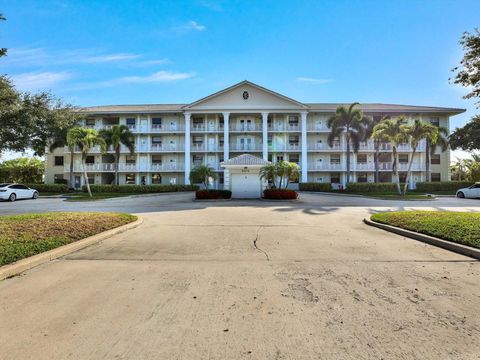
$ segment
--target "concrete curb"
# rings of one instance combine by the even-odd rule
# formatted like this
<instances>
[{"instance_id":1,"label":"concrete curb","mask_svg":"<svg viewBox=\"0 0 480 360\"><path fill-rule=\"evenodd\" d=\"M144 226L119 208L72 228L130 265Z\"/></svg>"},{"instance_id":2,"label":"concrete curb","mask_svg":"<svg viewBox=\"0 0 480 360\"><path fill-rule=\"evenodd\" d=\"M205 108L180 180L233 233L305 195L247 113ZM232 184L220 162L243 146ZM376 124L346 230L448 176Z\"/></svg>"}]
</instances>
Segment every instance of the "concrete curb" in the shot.
<instances>
[{"instance_id":1,"label":"concrete curb","mask_svg":"<svg viewBox=\"0 0 480 360\"><path fill-rule=\"evenodd\" d=\"M380 223L367 219L363 219L364 223L368 225L376 227L386 231L392 232L397 234L403 236L416 240L451 251L456 253L474 258L480 260L480 249L473 248L465 245L452 242L416 232L385 224Z\"/></svg>"},{"instance_id":2,"label":"concrete curb","mask_svg":"<svg viewBox=\"0 0 480 360\"><path fill-rule=\"evenodd\" d=\"M79 250L91 245L98 243L114 235L119 234L128 230L135 228L143 223L143 218L139 217L136 221L103 232L83 239L30 257L19 260L11 264L5 265L0 267L0 281L19 274L25 271L37 266Z\"/></svg>"}]
</instances>

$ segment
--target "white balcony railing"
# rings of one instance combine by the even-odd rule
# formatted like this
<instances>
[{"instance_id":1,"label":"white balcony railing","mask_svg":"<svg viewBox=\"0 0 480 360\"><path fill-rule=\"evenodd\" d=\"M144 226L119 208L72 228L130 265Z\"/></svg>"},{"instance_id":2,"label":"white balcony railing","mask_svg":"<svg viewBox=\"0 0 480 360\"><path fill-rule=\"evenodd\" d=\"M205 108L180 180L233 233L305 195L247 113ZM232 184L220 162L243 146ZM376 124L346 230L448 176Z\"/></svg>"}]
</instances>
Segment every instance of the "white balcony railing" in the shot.
<instances>
[{"instance_id":1,"label":"white balcony railing","mask_svg":"<svg viewBox=\"0 0 480 360\"><path fill-rule=\"evenodd\" d=\"M184 171L184 164L182 163L152 164L150 165L143 165L132 163L133 164L125 163L118 163L118 170L119 172L158 171ZM96 163L94 164L85 164L85 170L88 172L115 172L115 163ZM83 168L82 165L77 163L78 164L74 164L74 172L83 172ZM69 165L63 167L65 172L69 172Z\"/></svg>"},{"instance_id":2,"label":"white balcony railing","mask_svg":"<svg viewBox=\"0 0 480 360\"><path fill-rule=\"evenodd\" d=\"M262 148L261 144L231 144L230 146L230 150L233 151L261 151L262 149Z\"/></svg>"},{"instance_id":3,"label":"white balcony railing","mask_svg":"<svg viewBox=\"0 0 480 360\"><path fill-rule=\"evenodd\" d=\"M346 149L345 145L341 143L333 143L331 147L326 143L321 142L323 143L311 143L307 145L308 150L319 151L323 150L330 151L342 151Z\"/></svg>"},{"instance_id":4,"label":"white balcony railing","mask_svg":"<svg viewBox=\"0 0 480 360\"><path fill-rule=\"evenodd\" d=\"M345 170L345 166L341 163L330 163L314 162L316 163L312 163L308 164L308 170L314 171L315 170L320 170L339 171L343 171Z\"/></svg>"},{"instance_id":5,"label":"white balcony railing","mask_svg":"<svg viewBox=\"0 0 480 360\"><path fill-rule=\"evenodd\" d=\"M230 131L239 131L243 132L254 131L262 131L262 125L260 124L253 123L251 124L231 124L230 127Z\"/></svg>"},{"instance_id":6,"label":"white balcony railing","mask_svg":"<svg viewBox=\"0 0 480 360\"><path fill-rule=\"evenodd\" d=\"M145 146L141 147L140 146L139 151L148 152L152 152L171 151L184 151L184 144L169 144L157 143L153 143L149 146L151 147Z\"/></svg>"},{"instance_id":7,"label":"white balcony railing","mask_svg":"<svg viewBox=\"0 0 480 360\"><path fill-rule=\"evenodd\" d=\"M307 127L307 131L317 131L321 132L326 131L330 131L330 128L323 124L309 124Z\"/></svg>"}]
</instances>

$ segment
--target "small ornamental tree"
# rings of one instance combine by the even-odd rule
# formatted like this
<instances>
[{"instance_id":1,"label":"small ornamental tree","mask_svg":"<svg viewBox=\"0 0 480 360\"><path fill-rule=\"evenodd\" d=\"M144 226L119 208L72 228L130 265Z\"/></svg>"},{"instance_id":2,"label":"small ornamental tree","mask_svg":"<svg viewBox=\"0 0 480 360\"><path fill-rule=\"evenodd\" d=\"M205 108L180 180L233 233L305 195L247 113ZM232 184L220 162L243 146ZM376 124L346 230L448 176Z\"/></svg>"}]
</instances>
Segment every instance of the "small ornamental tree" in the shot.
<instances>
[{"instance_id":1,"label":"small ornamental tree","mask_svg":"<svg viewBox=\"0 0 480 360\"><path fill-rule=\"evenodd\" d=\"M208 190L209 186L211 180L216 180L218 176L214 169L207 165L202 164L194 167L190 172L190 174L189 178L191 183L196 184L200 183L204 185L206 190Z\"/></svg>"}]
</instances>

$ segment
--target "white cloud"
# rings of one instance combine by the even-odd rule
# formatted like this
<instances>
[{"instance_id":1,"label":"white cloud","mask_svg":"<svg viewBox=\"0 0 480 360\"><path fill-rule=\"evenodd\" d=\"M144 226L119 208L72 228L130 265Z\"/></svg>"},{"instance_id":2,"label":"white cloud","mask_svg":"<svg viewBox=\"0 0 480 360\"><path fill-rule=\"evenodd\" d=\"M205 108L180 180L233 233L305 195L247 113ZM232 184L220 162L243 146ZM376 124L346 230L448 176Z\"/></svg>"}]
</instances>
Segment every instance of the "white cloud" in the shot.
<instances>
[{"instance_id":1,"label":"white cloud","mask_svg":"<svg viewBox=\"0 0 480 360\"><path fill-rule=\"evenodd\" d=\"M196 74L192 73L188 73L165 71L158 71L158 72L145 76L136 76L124 77L119 79L120 82L131 83L143 83L164 82L170 82L174 81L187 79L192 77Z\"/></svg>"},{"instance_id":2,"label":"white cloud","mask_svg":"<svg viewBox=\"0 0 480 360\"><path fill-rule=\"evenodd\" d=\"M332 82L333 81L329 79L325 79L306 77L299 77L295 80L302 82L314 84L323 84Z\"/></svg>"},{"instance_id":3,"label":"white cloud","mask_svg":"<svg viewBox=\"0 0 480 360\"><path fill-rule=\"evenodd\" d=\"M206 26L200 24L195 21L190 21L187 27L189 27L191 29L198 31L204 31L206 28Z\"/></svg>"},{"instance_id":4,"label":"white cloud","mask_svg":"<svg viewBox=\"0 0 480 360\"><path fill-rule=\"evenodd\" d=\"M171 62L170 61L168 58L162 58L164 59L147 60L136 62L135 65L140 66L148 66L159 65L163 65Z\"/></svg>"},{"instance_id":5,"label":"white cloud","mask_svg":"<svg viewBox=\"0 0 480 360\"><path fill-rule=\"evenodd\" d=\"M72 77L69 72L30 72L26 73L23 73L11 76L12 80L16 87L20 90L26 91L42 89L47 89L55 86L62 82L66 81Z\"/></svg>"},{"instance_id":6,"label":"white cloud","mask_svg":"<svg viewBox=\"0 0 480 360\"><path fill-rule=\"evenodd\" d=\"M109 54L93 56L89 56L81 57L77 59L78 62L91 63L95 63L116 62L127 61L140 58L142 56L137 54L119 53L115 53L117 54Z\"/></svg>"}]
</instances>

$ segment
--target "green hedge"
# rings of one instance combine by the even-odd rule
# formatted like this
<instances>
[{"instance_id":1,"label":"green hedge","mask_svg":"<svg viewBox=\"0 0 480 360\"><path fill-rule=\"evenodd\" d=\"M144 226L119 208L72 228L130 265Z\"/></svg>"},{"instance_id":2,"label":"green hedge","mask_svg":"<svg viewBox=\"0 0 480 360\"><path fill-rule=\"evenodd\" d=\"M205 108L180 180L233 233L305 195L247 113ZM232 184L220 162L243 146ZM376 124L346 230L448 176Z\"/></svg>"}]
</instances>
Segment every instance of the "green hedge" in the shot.
<instances>
[{"instance_id":1,"label":"green hedge","mask_svg":"<svg viewBox=\"0 0 480 360\"><path fill-rule=\"evenodd\" d=\"M196 185L90 185L91 193L157 193L172 192L191 191L195 191L200 188ZM82 191L87 192L87 188L85 185L82 187Z\"/></svg>"},{"instance_id":2,"label":"green hedge","mask_svg":"<svg viewBox=\"0 0 480 360\"><path fill-rule=\"evenodd\" d=\"M332 187L330 183L300 183L299 186L299 191L303 191L322 192L327 192L332 191Z\"/></svg>"},{"instance_id":3,"label":"green hedge","mask_svg":"<svg viewBox=\"0 0 480 360\"><path fill-rule=\"evenodd\" d=\"M347 192L373 192L371 193L378 192L397 192L397 188L395 183L348 183L346 189Z\"/></svg>"},{"instance_id":4,"label":"green hedge","mask_svg":"<svg viewBox=\"0 0 480 360\"><path fill-rule=\"evenodd\" d=\"M416 182L416 191L420 192L441 191L454 191L463 188L467 187L473 184L473 182L461 181L452 181L448 182Z\"/></svg>"},{"instance_id":5,"label":"green hedge","mask_svg":"<svg viewBox=\"0 0 480 360\"><path fill-rule=\"evenodd\" d=\"M209 190L197 190L196 193L196 199L230 199L232 194L232 192L228 190L221 190L211 189Z\"/></svg>"},{"instance_id":6,"label":"green hedge","mask_svg":"<svg viewBox=\"0 0 480 360\"><path fill-rule=\"evenodd\" d=\"M37 190L41 193L61 193L68 192L69 190L67 185L63 184L24 184L24 185Z\"/></svg>"}]
</instances>

